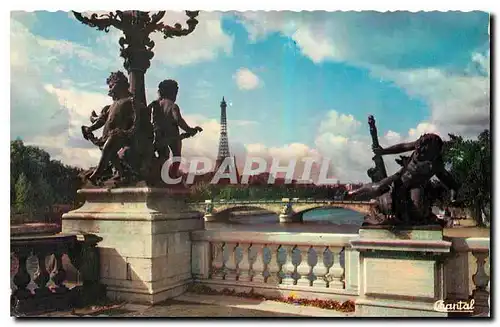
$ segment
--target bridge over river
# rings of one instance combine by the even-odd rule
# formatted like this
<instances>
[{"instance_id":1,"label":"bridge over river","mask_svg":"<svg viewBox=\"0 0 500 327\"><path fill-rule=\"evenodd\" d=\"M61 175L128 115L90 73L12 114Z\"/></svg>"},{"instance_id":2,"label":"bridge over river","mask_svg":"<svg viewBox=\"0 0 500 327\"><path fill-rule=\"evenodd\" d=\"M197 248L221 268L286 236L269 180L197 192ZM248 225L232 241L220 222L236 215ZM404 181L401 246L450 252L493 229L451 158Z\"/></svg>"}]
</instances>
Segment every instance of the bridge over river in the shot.
<instances>
[{"instance_id":1,"label":"bridge over river","mask_svg":"<svg viewBox=\"0 0 500 327\"><path fill-rule=\"evenodd\" d=\"M205 221L227 221L231 213L236 211L251 210L262 210L279 215L280 222L300 222L303 218L303 214L309 211L320 208L324 209L329 208L340 208L352 210L364 214L368 214L374 205L374 202L364 201L336 201L328 199L324 200L301 199L295 198L283 198L280 200L217 200L219 201L207 200L194 204L204 209L205 213Z\"/></svg>"}]
</instances>

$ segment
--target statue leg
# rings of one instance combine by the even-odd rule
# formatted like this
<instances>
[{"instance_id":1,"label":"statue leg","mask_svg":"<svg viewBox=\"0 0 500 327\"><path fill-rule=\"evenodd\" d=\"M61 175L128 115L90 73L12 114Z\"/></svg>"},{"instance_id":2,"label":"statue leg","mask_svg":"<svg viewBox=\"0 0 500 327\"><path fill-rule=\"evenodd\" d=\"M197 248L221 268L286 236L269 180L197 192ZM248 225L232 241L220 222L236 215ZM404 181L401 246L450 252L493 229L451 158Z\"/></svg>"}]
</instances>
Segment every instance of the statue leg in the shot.
<instances>
[{"instance_id":1,"label":"statue leg","mask_svg":"<svg viewBox=\"0 0 500 327\"><path fill-rule=\"evenodd\" d=\"M116 178L120 177L124 175L124 168L118 155L114 156L111 156L111 160L110 158L111 163L115 169L116 171L114 178Z\"/></svg>"},{"instance_id":2,"label":"statue leg","mask_svg":"<svg viewBox=\"0 0 500 327\"><path fill-rule=\"evenodd\" d=\"M372 198L378 197L385 193L389 191L391 184L400 178L399 172L395 174L375 183L369 183L364 185L360 188L349 192L347 196L350 198L355 197L362 195L367 195Z\"/></svg>"},{"instance_id":3,"label":"statue leg","mask_svg":"<svg viewBox=\"0 0 500 327\"><path fill-rule=\"evenodd\" d=\"M109 162L114 162L119 159L117 153L121 147L122 143L120 139L115 135L111 135L107 140L104 145L102 149L101 156L97 167L89 178L94 183L98 177L101 176L108 166ZM120 169L116 165L115 168ZM118 166L121 167L121 165Z\"/></svg>"},{"instance_id":4,"label":"statue leg","mask_svg":"<svg viewBox=\"0 0 500 327\"><path fill-rule=\"evenodd\" d=\"M168 146L161 146L156 149L156 153L157 152L159 157L157 158L162 162L164 162L168 160L169 158L169 154L170 150L169 150Z\"/></svg>"},{"instance_id":5,"label":"statue leg","mask_svg":"<svg viewBox=\"0 0 500 327\"><path fill-rule=\"evenodd\" d=\"M169 144L169 148L171 149L173 158L174 157L179 157L181 156L182 146L182 142L179 137L179 139L175 139L170 141ZM174 178L178 177L180 162L176 162L172 164L171 172L171 176Z\"/></svg>"},{"instance_id":6,"label":"statue leg","mask_svg":"<svg viewBox=\"0 0 500 327\"><path fill-rule=\"evenodd\" d=\"M154 148L152 139L148 138L144 138L143 141L140 146L141 148L141 152L140 173L144 180L149 180L149 177L151 173L151 170L154 156Z\"/></svg>"}]
</instances>

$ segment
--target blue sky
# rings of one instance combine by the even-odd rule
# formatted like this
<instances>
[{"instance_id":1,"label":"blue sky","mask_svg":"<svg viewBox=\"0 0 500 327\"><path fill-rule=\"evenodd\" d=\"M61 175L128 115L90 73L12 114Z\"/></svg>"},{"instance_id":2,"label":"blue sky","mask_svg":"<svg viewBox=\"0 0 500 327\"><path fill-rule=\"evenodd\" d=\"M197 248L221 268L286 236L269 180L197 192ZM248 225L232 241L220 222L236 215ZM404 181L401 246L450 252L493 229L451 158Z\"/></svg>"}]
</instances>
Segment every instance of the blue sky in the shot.
<instances>
[{"instance_id":1,"label":"blue sky","mask_svg":"<svg viewBox=\"0 0 500 327\"><path fill-rule=\"evenodd\" d=\"M154 100L157 83L166 78L176 78L180 86L178 102L188 123L202 125L204 133L185 142L186 153L213 156L217 154L219 105L223 95L230 104L228 111L230 147L240 163L249 155L281 158L313 156L331 159L333 175L344 181L364 181L371 162L369 135L366 120L368 113L375 116L383 145L417 137L428 130L446 136L450 131L472 138L489 125L489 15L481 12L414 13L340 12L201 12L197 30L185 38L164 40L155 34L155 56L146 77L148 101ZM55 157L68 163L87 167L97 162L98 152L80 139L79 126L88 122L88 115L107 103L105 80L110 71L124 70L118 54L118 32L105 33L82 25L66 12L14 12L11 17L11 138L22 137L26 142L43 146ZM185 16L180 12L167 12L166 22L185 22Z\"/></svg>"}]
</instances>

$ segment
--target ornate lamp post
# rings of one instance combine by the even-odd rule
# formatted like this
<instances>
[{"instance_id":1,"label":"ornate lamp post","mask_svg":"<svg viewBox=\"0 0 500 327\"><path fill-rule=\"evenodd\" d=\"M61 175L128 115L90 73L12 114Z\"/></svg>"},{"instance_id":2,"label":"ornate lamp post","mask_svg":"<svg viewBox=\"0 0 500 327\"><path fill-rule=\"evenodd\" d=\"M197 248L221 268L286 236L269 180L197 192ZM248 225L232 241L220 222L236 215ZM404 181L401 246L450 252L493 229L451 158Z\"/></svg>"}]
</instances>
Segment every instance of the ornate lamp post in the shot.
<instances>
[{"instance_id":1,"label":"ornate lamp post","mask_svg":"<svg viewBox=\"0 0 500 327\"><path fill-rule=\"evenodd\" d=\"M172 27L159 22L166 15L164 10L150 16L149 12L139 11L119 11L101 15L93 14L89 17L85 17L81 13L73 11L74 16L83 24L108 32L110 27L112 26L122 31L124 36L119 39L119 43L121 47L120 54L124 59L124 67L129 74L130 86L130 91L135 95L136 99L146 104L145 87L144 77L147 70L150 66L150 61L154 55L152 50L155 44L149 37L151 33L158 31L162 33L165 39L169 38L185 36L193 32L198 22L196 19L200 11L186 11L186 15L190 18L186 21L188 28L186 29L182 28L181 24L177 23Z\"/></svg>"}]
</instances>

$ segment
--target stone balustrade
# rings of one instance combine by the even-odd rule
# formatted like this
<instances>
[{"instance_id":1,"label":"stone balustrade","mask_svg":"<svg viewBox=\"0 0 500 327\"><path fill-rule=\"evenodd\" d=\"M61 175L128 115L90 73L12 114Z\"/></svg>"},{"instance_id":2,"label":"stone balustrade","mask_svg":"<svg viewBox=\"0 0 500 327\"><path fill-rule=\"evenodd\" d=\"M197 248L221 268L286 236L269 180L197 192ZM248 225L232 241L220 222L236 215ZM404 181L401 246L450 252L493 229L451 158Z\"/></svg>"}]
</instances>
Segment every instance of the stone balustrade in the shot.
<instances>
[{"instance_id":1,"label":"stone balustrade","mask_svg":"<svg viewBox=\"0 0 500 327\"><path fill-rule=\"evenodd\" d=\"M257 293L274 296L285 296L293 292L307 298L330 298L340 300L353 299L357 293L357 253L349 249L349 241L357 237L357 234L326 234L306 233L218 231L194 231L192 235L193 256L192 269L194 281L218 289L230 288L240 291L253 291Z\"/></svg>"},{"instance_id":2,"label":"stone balustrade","mask_svg":"<svg viewBox=\"0 0 500 327\"><path fill-rule=\"evenodd\" d=\"M490 238L451 238L453 251L447 263L447 278L448 298L452 299L463 300L474 299L474 315L486 315L489 313L490 293L490 286Z\"/></svg>"},{"instance_id":3,"label":"stone balustrade","mask_svg":"<svg viewBox=\"0 0 500 327\"><path fill-rule=\"evenodd\" d=\"M66 309L72 307L94 303L105 295L104 289L99 283L99 260L96 245L101 239L93 235L56 234L48 236L35 236L11 237L11 273L13 277L11 283L11 306L12 314L17 315ZM80 272L76 285L72 285L68 280L66 271L63 266L63 255L68 255L72 265Z\"/></svg>"}]
</instances>

